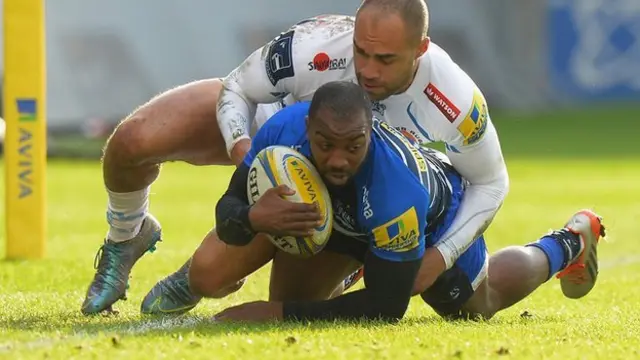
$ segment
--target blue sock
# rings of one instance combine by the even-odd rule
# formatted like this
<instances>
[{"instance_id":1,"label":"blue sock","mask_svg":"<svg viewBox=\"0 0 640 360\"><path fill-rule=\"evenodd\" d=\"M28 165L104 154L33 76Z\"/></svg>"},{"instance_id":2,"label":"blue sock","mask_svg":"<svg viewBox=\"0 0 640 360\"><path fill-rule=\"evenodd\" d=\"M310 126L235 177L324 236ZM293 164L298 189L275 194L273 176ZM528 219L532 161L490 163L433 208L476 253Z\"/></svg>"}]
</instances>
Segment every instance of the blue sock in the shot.
<instances>
[{"instance_id":1,"label":"blue sock","mask_svg":"<svg viewBox=\"0 0 640 360\"><path fill-rule=\"evenodd\" d=\"M526 245L529 246L533 246L538 248L544 252L548 259L549 265L549 275L547 280L551 278L555 274L564 268L566 263L566 256L564 248L562 244L558 240L553 237L549 236L545 236L540 239L536 242Z\"/></svg>"}]
</instances>

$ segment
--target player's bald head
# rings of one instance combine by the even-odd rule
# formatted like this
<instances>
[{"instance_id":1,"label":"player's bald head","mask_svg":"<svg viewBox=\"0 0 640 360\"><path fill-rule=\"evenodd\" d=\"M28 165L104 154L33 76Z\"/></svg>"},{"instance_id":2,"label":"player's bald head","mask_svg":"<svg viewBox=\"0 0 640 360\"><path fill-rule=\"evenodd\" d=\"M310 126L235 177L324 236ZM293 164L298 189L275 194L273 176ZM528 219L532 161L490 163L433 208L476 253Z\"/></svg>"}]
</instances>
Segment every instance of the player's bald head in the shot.
<instances>
[{"instance_id":1,"label":"player's bald head","mask_svg":"<svg viewBox=\"0 0 640 360\"><path fill-rule=\"evenodd\" d=\"M374 11L378 14L382 15L389 14L396 14L401 18L405 26L409 40L413 44L418 44L427 37L428 27L428 9L425 0L363 0L357 12L356 16L367 11Z\"/></svg>"},{"instance_id":2,"label":"player's bald head","mask_svg":"<svg viewBox=\"0 0 640 360\"><path fill-rule=\"evenodd\" d=\"M331 120L332 122L353 125L371 125L372 117L371 103L365 91L357 84L347 81L334 81L323 84L315 91L309 110L309 119L312 121L324 121ZM360 124L353 124L355 122Z\"/></svg>"}]
</instances>

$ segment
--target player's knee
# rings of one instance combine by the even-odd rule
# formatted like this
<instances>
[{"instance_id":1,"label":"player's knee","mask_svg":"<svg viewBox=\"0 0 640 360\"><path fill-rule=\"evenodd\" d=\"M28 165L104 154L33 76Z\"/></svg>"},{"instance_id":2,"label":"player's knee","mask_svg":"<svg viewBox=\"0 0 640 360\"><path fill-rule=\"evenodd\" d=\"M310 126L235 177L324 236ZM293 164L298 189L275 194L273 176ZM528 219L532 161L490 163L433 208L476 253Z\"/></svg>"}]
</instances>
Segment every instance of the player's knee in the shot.
<instances>
[{"instance_id":1,"label":"player's knee","mask_svg":"<svg viewBox=\"0 0 640 360\"><path fill-rule=\"evenodd\" d=\"M189 277L189 286L193 293L206 297L220 297L221 292L225 290L225 286L214 270L215 266L215 262L213 258L197 250L193 256L189 270L188 279Z\"/></svg>"},{"instance_id":2,"label":"player's knee","mask_svg":"<svg viewBox=\"0 0 640 360\"><path fill-rule=\"evenodd\" d=\"M487 277L480 284L471 297L462 305L461 312L465 318L475 320L489 320L496 314L500 307L499 299L496 292L491 288Z\"/></svg>"},{"instance_id":3,"label":"player's knee","mask_svg":"<svg viewBox=\"0 0 640 360\"><path fill-rule=\"evenodd\" d=\"M148 153L145 149L149 144L148 138L145 134L144 124L147 122L143 116L134 114L123 121L118 125L107 141L103 154L103 162L107 165L111 165L130 166L137 165L145 161Z\"/></svg>"},{"instance_id":4,"label":"player's knee","mask_svg":"<svg viewBox=\"0 0 640 360\"><path fill-rule=\"evenodd\" d=\"M454 266L441 274L433 284L427 284L416 281L414 287L414 291L419 291L421 298L438 314L443 318L452 320L464 318L469 314L475 312L475 309L471 309L475 303L480 302L480 298L485 296L474 289L473 286L465 272L458 266Z\"/></svg>"}]
</instances>

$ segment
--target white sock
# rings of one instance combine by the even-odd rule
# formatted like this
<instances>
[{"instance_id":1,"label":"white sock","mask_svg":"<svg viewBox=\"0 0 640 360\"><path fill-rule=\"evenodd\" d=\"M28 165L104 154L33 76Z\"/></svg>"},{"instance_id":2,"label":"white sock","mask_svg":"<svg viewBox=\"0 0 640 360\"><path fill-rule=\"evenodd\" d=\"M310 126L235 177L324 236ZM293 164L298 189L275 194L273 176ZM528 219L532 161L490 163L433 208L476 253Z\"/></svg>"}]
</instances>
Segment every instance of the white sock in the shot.
<instances>
[{"instance_id":1,"label":"white sock","mask_svg":"<svg viewBox=\"0 0 640 360\"><path fill-rule=\"evenodd\" d=\"M107 239L114 242L122 242L131 239L137 235L141 229L142 223L147 214L149 206L149 202L148 198L149 192L149 186L144 189L127 193L119 193L113 192L107 189L108 197L107 221L109 224L109 230L107 235Z\"/></svg>"}]
</instances>

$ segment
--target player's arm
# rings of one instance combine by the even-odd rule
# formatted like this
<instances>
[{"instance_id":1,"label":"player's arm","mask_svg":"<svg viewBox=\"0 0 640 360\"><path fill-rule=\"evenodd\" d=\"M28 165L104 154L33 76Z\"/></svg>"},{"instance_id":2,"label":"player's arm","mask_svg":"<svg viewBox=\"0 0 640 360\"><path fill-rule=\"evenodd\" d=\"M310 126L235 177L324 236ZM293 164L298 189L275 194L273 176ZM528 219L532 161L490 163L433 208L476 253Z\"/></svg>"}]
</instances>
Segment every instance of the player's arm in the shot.
<instances>
[{"instance_id":1,"label":"player's arm","mask_svg":"<svg viewBox=\"0 0 640 360\"><path fill-rule=\"evenodd\" d=\"M313 233L313 229L317 224L320 217L315 204L296 203L285 200L284 197L294 195L294 191L283 185L267 190L254 205L248 205L247 186L247 181L250 171L250 166L243 162L236 169L231 179L229 187L216 206L216 230L219 237L222 241L230 245L243 246L249 244L257 233L265 233L280 236L307 236Z\"/></svg>"},{"instance_id":2,"label":"player's arm","mask_svg":"<svg viewBox=\"0 0 640 360\"><path fill-rule=\"evenodd\" d=\"M238 165L230 181L228 189L216 205L216 230L219 237L223 242L232 245L246 245L260 232L274 235L287 236L307 236L316 225L320 217L314 204L295 203L283 199L284 197L294 195L294 191L283 185L267 190L254 205L249 205L247 186L251 166L255 158L263 149L279 143L279 136L284 126L296 116L304 116L305 112L300 112L303 107L291 106L274 115L272 120L260 129L254 138L250 149L244 158L243 162Z\"/></svg>"},{"instance_id":3,"label":"player's arm","mask_svg":"<svg viewBox=\"0 0 640 360\"><path fill-rule=\"evenodd\" d=\"M348 320L367 319L379 319L390 322L394 322L402 319L408 307L415 279L419 271L424 253L424 234L420 229L426 228L425 222L417 219L426 217L426 210L422 212L412 208L393 221L386 223L373 231L374 243L366 255L364 262L364 276L365 288L360 290L348 293L326 301L306 302L285 302L283 306L283 318L288 319L325 320L344 319ZM398 232L393 239L389 239L387 229L396 225Z\"/></svg>"},{"instance_id":4,"label":"player's arm","mask_svg":"<svg viewBox=\"0 0 640 360\"><path fill-rule=\"evenodd\" d=\"M293 53L293 31L288 31L254 52L239 66L230 73L223 81L223 88L220 93L217 105L217 120L229 154L234 164L239 164L250 146L250 140L249 136L252 123L258 103L274 103L292 91L294 72Z\"/></svg>"},{"instance_id":5,"label":"player's arm","mask_svg":"<svg viewBox=\"0 0 640 360\"><path fill-rule=\"evenodd\" d=\"M249 243L256 234L249 218L249 212L251 208L248 201L247 189L247 185L249 173L249 166L243 161L235 170L232 176L227 190L218 202L215 209L216 221L216 231L220 240L230 245L245 245ZM248 153L247 157L251 156Z\"/></svg>"},{"instance_id":6,"label":"player's arm","mask_svg":"<svg viewBox=\"0 0 640 360\"><path fill-rule=\"evenodd\" d=\"M414 281L421 263L421 259L401 262L386 260L370 252L366 256L364 266L364 274L365 288L360 290L348 293L329 300L312 302L285 302L283 306L283 315L285 320L328 320L341 319L345 320L372 319L379 319L390 322L399 321L404 315L408 306Z\"/></svg>"},{"instance_id":7,"label":"player's arm","mask_svg":"<svg viewBox=\"0 0 640 360\"><path fill-rule=\"evenodd\" d=\"M253 161L259 152L269 146L275 141L274 132L278 132L277 125L277 121L263 126L257 133L253 140L251 147L244 157L242 162L237 166L231 178L228 188L216 205L215 213L216 219L216 231L220 239L224 242L231 245L246 245L255 237L256 233L255 229L250 220L249 214L251 207L248 200L247 186L250 168ZM286 115L284 112L273 115L279 118Z\"/></svg>"},{"instance_id":8,"label":"player's arm","mask_svg":"<svg viewBox=\"0 0 640 360\"><path fill-rule=\"evenodd\" d=\"M479 109L479 122L472 126L470 115L461 115L462 120L458 120L456 136L448 143L447 152L453 166L470 184L466 191L456 216L448 231L443 235L436 247L442 255L448 270L457 259L489 225L504 201L509 189L509 179L500 144L496 130L490 119L484 99L477 91L471 106ZM472 107L468 114L474 112Z\"/></svg>"}]
</instances>

